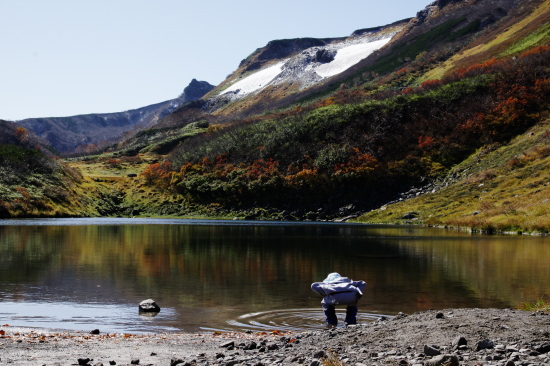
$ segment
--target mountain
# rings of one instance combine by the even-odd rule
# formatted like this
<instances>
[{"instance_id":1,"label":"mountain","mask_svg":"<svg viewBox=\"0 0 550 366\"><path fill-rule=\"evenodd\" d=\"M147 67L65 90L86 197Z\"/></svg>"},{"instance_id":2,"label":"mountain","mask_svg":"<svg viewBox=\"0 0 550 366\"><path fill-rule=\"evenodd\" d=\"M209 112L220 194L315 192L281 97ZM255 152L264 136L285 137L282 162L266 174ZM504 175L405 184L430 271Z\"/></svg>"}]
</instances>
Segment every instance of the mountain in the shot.
<instances>
[{"instance_id":1,"label":"mountain","mask_svg":"<svg viewBox=\"0 0 550 366\"><path fill-rule=\"evenodd\" d=\"M150 124L125 135L101 155L71 160L70 167L83 173L86 212L101 215L148 215L293 220L343 220L376 210L376 214L363 216L364 221L393 222L400 217L409 222L476 227L488 230L550 232L549 172L550 74L550 0L438 0L421 9L415 17L384 26L355 31L348 37L318 39L308 38L275 40L251 53L225 81L194 101L162 107Z\"/></svg>"},{"instance_id":2,"label":"mountain","mask_svg":"<svg viewBox=\"0 0 550 366\"><path fill-rule=\"evenodd\" d=\"M521 6L522 2L518 0L498 0L493 3L483 0L472 1L460 0L440 0L432 3L418 12L415 18L401 20L388 25L356 30L350 36L323 39L305 38L275 40L256 50L242 61L235 72L196 103L175 111L164 120L157 127L182 126L200 119L223 123L262 114L268 111L303 106L313 100L332 93L341 87L360 87L370 84L380 76L395 72L423 59L430 60L432 66L439 62L445 61L469 46L477 37L489 33L503 18L516 19L517 13L526 11L530 5ZM419 82L415 78L408 81Z\"/></svg>"},{"instance_id":3,"label":"mountain","mask_svg":"<svg viewBox=\"0 0 550 366\"><path fill-rule=\"evenodd\" d=\"M340 74L369 56L390 42L409 23L410 19L406 19L389 25L355 31L348 37L321 39L306 38L278 40L269 42L266 46L257 50L241 62L238 69L223 82L206 96L206 104L203 109L213 114L232 114L257 103L281 99L325 82L334 76ZM244 99L243 103L235 103Z\"/></svg>"},{"instance_id":4,"label":"mountain","mask_svg":"<svg viewBox=\"0 0 550 366\"><path fill-rule=\"evenodd\" d=\"M193 79L178 98L171 100L128 111L115 113L91 114L66 117L34 118L18 121L18 123L48 141L54 149L62 153L72 152L80 148L87 148L91 150L99 143L107 144L119 141L126 133L150 127L169 114L186 103L199 99L214 87L206 82Z\"/></svg>"},{"instance_id":5,"label":"mountain","mask_svg":"<svg viewBox=\"0 0 550 366\"><path fill-rule=\"evenodd\" d=\"M181 140L173 148L164 163L152 165L145 174L150 185L167 189L179 203L162 210L182 214L198 206L207 211L214 206L219 213L244 212L249 218L323 219L362 213L399 199L400 194L419 186L434 187L434 183L479 149L496 149L544 121L549 99L550 49L546 46L550 39L550 1L489 0L435 1L411 19L387 26L356 32L350 37L318 40L304 39L275 41L251 54L228 79L192 105L175 111L164 120L172 119L174 131L193 121L206 120L211 126L201 134ZM546 155L532 153L533 158L542 158ZM429 192L428 188L415 191L420 194Z\"/></svg>"}]
</instances>

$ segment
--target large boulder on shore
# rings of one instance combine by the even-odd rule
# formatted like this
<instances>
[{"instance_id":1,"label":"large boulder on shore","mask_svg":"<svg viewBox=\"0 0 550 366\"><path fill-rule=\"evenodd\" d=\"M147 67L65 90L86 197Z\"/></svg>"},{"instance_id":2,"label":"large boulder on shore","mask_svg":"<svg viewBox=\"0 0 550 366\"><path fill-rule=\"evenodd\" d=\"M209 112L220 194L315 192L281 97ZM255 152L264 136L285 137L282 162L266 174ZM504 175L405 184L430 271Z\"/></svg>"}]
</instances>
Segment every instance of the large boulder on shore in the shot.
<instances>
[{"instance_id":1,"label":"large boulder on shore","mask_svg":"<svg viewBox=\"0 0 550 366\"><path fill-rule=\"evenodd\" d=\"M141 302L140 301L139 307L139 311L142 312L160 312L160 307L156 304L154 300L150 299L148 299Z\"/></svg>"}]
</instances>

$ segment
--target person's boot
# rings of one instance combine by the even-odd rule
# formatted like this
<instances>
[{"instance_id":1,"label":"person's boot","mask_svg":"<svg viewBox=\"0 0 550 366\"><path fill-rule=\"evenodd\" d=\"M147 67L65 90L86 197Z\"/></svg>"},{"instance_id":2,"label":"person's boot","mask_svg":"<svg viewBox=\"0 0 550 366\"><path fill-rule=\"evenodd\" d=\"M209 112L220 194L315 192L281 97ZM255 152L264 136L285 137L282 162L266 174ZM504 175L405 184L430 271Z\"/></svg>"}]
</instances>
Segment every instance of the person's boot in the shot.
<instances>
[{"instance_id":1,"label":"person's boot","mask_svg":"<svg viewBox=\"0 0 550 366\"><path fill-rule=\"evenodd\" d=\"M324 306L324 310L326 318L326 324L327 328L332 327L332 328L337 326L338 322L334 306Z\"/></svg>"},{"instance_id":2,"label":"person's boot","mask_svg":"<svg viewBox=\"0 0 550 366\"><path fill-rule=\"evenodd\" d=\"M357 324L357 321L356 316L358 312L358 307L356 306L351 306L351 305L347 307L346 312L346 316L345 321L344 321L346 325L353 325Z\"/></svg>"}]
</instances>

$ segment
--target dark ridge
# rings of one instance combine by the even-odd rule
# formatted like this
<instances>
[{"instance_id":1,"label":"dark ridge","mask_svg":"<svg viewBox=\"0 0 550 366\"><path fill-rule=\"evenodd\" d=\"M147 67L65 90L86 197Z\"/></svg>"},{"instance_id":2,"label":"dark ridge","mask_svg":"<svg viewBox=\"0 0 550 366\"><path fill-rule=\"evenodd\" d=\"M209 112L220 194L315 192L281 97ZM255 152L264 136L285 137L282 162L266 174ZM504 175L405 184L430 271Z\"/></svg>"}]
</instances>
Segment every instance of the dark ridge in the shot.
<instances>
[{"instance_id":1,"label":"dark ridge","mask_svg":"<svg viewBox=\"0 0 550 366\"><path fill-rule=\"evenodd\" d=\"M367 34L372 33L376 33L384 29L402 24L402 23L406 23L410 22L413 18L405 18L407 19L400 20L384 26L373 27L369 28L359 29L355 31L351 34L351 37L358 37Z\"/></svg>"}]
</instances>

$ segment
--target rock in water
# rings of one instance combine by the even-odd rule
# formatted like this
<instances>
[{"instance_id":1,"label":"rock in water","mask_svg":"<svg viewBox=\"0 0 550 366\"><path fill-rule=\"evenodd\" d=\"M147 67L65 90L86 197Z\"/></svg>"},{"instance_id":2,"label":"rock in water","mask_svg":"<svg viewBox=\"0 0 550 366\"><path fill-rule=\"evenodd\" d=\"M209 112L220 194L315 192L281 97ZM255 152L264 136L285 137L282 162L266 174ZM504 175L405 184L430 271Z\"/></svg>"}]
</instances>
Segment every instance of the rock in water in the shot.
<instances>
[{"instance_id":1,"label":"rock in water","mask_svg":"<svg viewBox=\"0 0 550 366\"><path fill-rule=\"evenodd\" d=\"M139 311L142 312L160 312L160 307L156 304L154 300L150 299L148 299L141 302L140 301L139 307Z\"/></svg>"}]
</instances>

